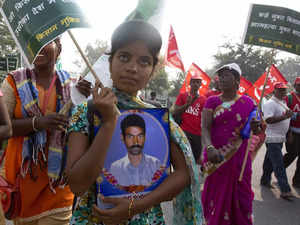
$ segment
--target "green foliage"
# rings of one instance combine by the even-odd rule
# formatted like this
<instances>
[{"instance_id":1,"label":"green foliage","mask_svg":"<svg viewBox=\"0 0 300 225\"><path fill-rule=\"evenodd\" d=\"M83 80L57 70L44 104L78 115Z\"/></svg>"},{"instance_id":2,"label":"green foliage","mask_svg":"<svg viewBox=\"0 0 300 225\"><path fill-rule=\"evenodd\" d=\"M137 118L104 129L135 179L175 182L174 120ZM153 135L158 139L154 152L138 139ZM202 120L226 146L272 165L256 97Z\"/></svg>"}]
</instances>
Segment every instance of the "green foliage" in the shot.
<instances>
[{"instance_id":1,"label":"green foliage","mask_svg":"<svg viewBox=\"0 0 300 225\"><path fill-rule=\"evenodd\" d=\"M16 45L15 42L10 34L9 30L4 21L4 19L0 14L0 55L1 57L5 57L8 55L18 55L18 50ZM7 74L7 71L0 71L0 83L4 80Z\"/></svg>"},{"instance_id":2,"label":"green foliage","mask_svg":"<svg viewBox=\"0 0 300 225\"><path fill-rule=\"evenodd\" d=\"M295 79L300 76L300 57L298 56L294 58L292 58L290 57L286 59L281 60L280 64L279 62L278 68L283 75L289 82L293 84Z\"/></svg>"},{"instance_id":3,"label":"green foliage","mask_svg":"<svg viewBox=\"0 0 300 225\"><path fill-rule=\"evenodd\" d=\"M9 54L18 54L17 46L16 46L15 42L10 34L10 33L7 26L6 25L2 16L0 14L0 54L1 56L5 56Z\"/></svg>"},{"instance_id":4,"label":"green foliage","mask_svg":"<svg viewBox=\"0 0 300 225\"><path fill-rule=\"evenodd\" d=\"M272 50L264 48L247 45L240 44L238 43L234 44L227 42L219 48L223 50L213 56L216 60L216 64L213 69L215 70L225 64L236 62L240 66L242 71L242 75L247 79L252 82L254 82L264 73L266 69L271 63L275 64L279 61L276 58L278 52L274 50L274 56L275 57L271 58L272 54Z\"/></svg>"},{"instance_id":5,"label":"green foliage","mask_svg":"<svg viewBox=\"0 0 300 225\"><path fill-rule=\"evenodd\" d=\"M92 44L90 43L86 46L85 51L85 55L88 59L91 65L93 65L106 50L108 46L107 42L99 40L97 40ZM77 60L73 62L75 65L82 69L82 71L81 75L86 75L89 71L85 63L81 58L80 56L80 60Z\"/></svg>"},{"instance_id":6,"label":"green foliage","mask_svg":"<svg viewBox=\"0 0 300 225\"><path fill-rule=\"evenodd\" d=\"M160 56L151 79L146 88L147 91L155 91L157 95L164 96L165 96L169 88L169 81L167 72L165 70L164 62L164 58L161 56Z\"/></svg>"},{"instance_id":7,"label":"green foliage","mask_svg":"<svg viewBox=\"0 0 300 225\"><path fill-rule=\"evenodd\" d=\"M155 91L157 94L158 95L164 96L169 88L168 77L168 75L165 70L164 67L160 67L162 68L157 69L153 77L150 81L147 86L147 90Z\"/></svg>"},{"instance_id":8,"label":"green foliage","mask_svg":"<svg viewBox=\"0 0 300 225\"><path fill-rule=\"evenodd\" d=\"M178 72L175 79L170 81L169 84L169 97L172 98L176 98L178 95L181 87L184 82L185 78L185 73L181 72Z\"/></svg>"}]
</instances>

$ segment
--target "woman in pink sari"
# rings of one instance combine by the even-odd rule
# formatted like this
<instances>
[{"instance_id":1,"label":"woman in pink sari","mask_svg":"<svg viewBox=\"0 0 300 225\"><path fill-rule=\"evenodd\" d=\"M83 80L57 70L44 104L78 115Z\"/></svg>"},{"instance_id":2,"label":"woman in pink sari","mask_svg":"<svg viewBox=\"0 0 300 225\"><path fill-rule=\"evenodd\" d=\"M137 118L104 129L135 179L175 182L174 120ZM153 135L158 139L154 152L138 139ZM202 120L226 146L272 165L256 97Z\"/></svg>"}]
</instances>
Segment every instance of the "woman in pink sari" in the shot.
<instances>
[{"instance_id":1,"label":"woman in pink sari","mask_svg":"<svg viewBox=\"0 0 300 225\"><path fill-rule=\"evenodd\" d=\"M258 133L260 129L260 123L254 119L256 110L253 100L246 96L241 96L237 95L241 71L237 64L233 63L222 67L217 71L219 78L222 94L218 96L212 96L208 98L202 114L202 130L203 134L202 138L205 148L203 152L203 164L206 177L202 198L205 221L207 225L252 225L252 203L254 195L251 189L251 162L250 155L248 155L247 161L242 181L238 181L239 178L248 143L248 139L250 135L250 128L253 132Z\"/></svg>"}]
</instances>

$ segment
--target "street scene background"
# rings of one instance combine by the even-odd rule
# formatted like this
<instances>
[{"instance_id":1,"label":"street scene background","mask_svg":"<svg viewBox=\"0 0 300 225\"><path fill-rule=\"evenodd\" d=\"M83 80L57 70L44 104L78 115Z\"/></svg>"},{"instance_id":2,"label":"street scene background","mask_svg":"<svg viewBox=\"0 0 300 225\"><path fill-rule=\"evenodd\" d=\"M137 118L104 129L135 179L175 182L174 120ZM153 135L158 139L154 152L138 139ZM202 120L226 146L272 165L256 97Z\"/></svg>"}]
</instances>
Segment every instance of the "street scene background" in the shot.
<instances>
[{"instance_id":1,"label":"street scene background","mask_svg":"<svg viewBox=\"0 0 300 225\"><path fill-rule=\"evenodd\" d=\"M256 158L253 164L252 185L252 189L255 195L253 205L254 225L300 225L300 189L293 188L291 185L292 192L295 196L294 200L290 202L281 198L280 197L280 192L278 187L276 179L273 174L272 185L276 188L270 189L260 186L260 178L262 174L262 167L266 149L264 144L258 153ZM163 208L165 212L167 223L167 225L172 225L172 216L173 218L172 204L171 202L163 203ZM287 170L288 179L290 184L292 184L292 177L294 173L296 165L296 159ZM283 151L285 154L285 147Z\"/></svg>"}]
</instances>

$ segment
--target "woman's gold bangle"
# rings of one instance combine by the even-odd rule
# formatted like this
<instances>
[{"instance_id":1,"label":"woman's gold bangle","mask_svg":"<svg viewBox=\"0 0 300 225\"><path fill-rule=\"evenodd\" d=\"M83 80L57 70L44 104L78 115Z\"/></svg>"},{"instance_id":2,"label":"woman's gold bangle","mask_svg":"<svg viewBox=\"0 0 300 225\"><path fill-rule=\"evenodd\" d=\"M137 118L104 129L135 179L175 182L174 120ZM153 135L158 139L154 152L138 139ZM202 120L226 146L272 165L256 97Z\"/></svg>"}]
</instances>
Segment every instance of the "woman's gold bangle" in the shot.
<instances>
[{"instance_id":1,"label":"woman's gold bangle","mask_svg":"<svg viewBox=\"0 0 300 225\"><path fill-rule=\"evenodd\" d=\"M35 122L37 118L37 116L34 116L32 119L32 127L34 132L37 132L38 130L35 126Z\"/></svg>"},{"instance_id":2,"label":"woman's gold bangle","mask_svg":"<svg viewBox=\"0 0 300 225\"><path fill-rule=\"evenodd\" d=\"M130 219L132 215L131 216L132 212L130 211L132 211L134 203L134 196L131 196L130 203L129 202L128 214Z\"/></svg>"}]
</instances>

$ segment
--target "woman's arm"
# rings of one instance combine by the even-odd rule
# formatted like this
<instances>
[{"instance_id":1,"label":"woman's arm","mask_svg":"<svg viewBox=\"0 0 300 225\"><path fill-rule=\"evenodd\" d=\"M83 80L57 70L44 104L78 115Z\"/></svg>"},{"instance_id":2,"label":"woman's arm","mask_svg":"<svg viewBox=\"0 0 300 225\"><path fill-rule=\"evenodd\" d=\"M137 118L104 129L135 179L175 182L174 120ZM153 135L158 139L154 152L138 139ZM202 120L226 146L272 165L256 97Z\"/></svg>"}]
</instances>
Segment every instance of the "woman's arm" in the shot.
<instances>
[{"instance_id":1,"label":"woman's arm","mask_svg":"<svg viewBox=\"0 0 300 225\"><path fill-rule=\"evenodd\" d=\"M207 154L208 160L212 162L213 163L219 163L223 160L221 155L220 154L214 147L212 144L211 139L211 130L213 119L213 112L208 109L203 109L201 117L203 119L201 119L202 139L203 147L202 151L204 151L205 146L207 149Z\"/></svg>"},{"instance_id":2,"label":"woman's arm","mask_svg":"<svg viewBox=\"0 0 300 225\"><path fill-rule=\"evenodd\" d=\"M75 132L71 133L69 137L68 146L69 152L67 162L66 170L68 178L68 181L72 191L77 195L83 194L95 181L102 171L107 153L117 121L118 114L117 114L115 105L117 100L115 96L111 90L107 88L102 88L100 94L98 94L99 87L96 85L92 92L93 94L93 102L95 109L99 111L102 117L101 126L94 139L90 147L89 146L89 141L88 137L81 133Z\"/></svg>"},{"instance_id":3,"label":"woman's arm","mask_svg":"<svg viewBox=\"0 0 300 225\"><path fill-rule=\"evenodd\" d=\"M66 116L58 114L59 113L53 113L48 115L39 117L35 117L18 119L12 119L13 135L14 136L26 136L30 134L31 133L43 130L59 129L64 131L68 124L68 119Z\"/></svg>"},{"instance_id":4,"label":"woman's arm","mask_svg":"<svg viewBox=\"0 0 300 225\"><path fill-rule=\"evenodd\" d=\"M213 117L213 112L207 109L203 109L201 117L201 128L202 134L201 136L202 140L202 144L203 148L212 144L211 141L211 129Z\"/></svg>"},{"instance_id":5,"label":"woman's arm","mask_svg":"<svg viewBox=\"0 0 300 225\"><path fill-rule=\"evenodd\" d=\"M89 187L93 184L99 175L102 171L107 152L116 124L113 120L112 122L103 124L97 133L91 146L89 148L89 140L87 136L81 133L76 132L72 132L69 137L68 146L69 152L68 156L66 169L68 177L68 182L73 193L79 196L87 191Z\"/></svg>"},{"instance_id":6,"label":"woman's arm","mask_svg":"<svg viewBox=\"0 0 300 225\"><path fill-rule=\"evenodd\" d=\"M0 141L2 141L11 137L12 133L12 127L8 112L6 106L4 102L3 97L0 97Z\"/></svg>"},{"instance_id":7,"label":"woman's arm","mask_svg":"<svg viewBox=\"0 0 300 225\"><path fill-rule=\"evenodd\" d=\"M11 119L12 129L12 136L26 136L34 132L42 130L51 129L62 129L67 126L68 122L67 118L63 115L59 115L56 113L50 114L46 116L37 117L33 118L34 117L26 118L14 118L14 113L16 106L16 91L12 85L13 80L9 74L6 79L2 82L1 88L4 94L4 100Z\"/></svg>"}]
</instances>

